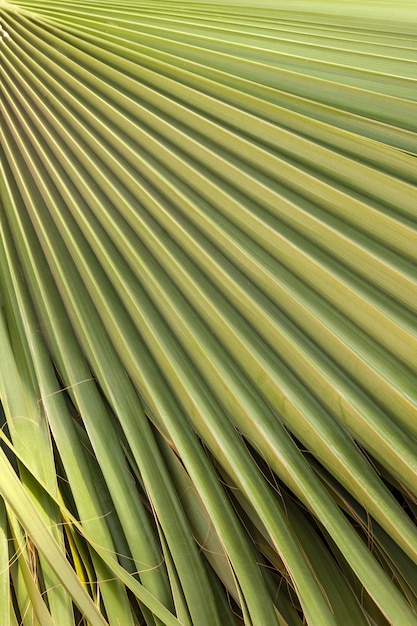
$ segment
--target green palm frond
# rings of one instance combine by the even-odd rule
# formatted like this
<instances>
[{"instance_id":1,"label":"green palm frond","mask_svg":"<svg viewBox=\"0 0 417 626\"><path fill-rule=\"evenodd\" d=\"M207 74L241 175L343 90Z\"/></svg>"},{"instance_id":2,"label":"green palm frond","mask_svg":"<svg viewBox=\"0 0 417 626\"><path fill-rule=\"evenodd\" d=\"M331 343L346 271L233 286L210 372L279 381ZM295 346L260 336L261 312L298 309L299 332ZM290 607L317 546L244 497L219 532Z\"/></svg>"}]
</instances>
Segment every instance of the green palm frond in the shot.
<instances>
[{"instance_id":1,"label":"green palm frond","mask_svg":"<svg viewBox=\"0 0 417 626\"><path fill-rule=\"evenodd\" d=\"M0 455L0 624L184 625L188 626L417 625L417 166L417 13L414 3L312 2L40 1L0 2L1 183L0 194L0 393L2 409L2 448Z\"/></svg>"}]
</instances>

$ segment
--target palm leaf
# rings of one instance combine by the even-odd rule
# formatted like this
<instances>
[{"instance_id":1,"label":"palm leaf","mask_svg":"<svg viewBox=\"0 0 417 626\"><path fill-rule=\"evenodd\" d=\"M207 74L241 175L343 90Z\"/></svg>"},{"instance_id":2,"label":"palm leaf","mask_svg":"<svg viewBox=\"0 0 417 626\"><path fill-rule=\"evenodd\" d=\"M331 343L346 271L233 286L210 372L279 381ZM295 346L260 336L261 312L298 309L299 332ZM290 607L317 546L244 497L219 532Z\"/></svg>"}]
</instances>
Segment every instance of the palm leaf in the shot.
<instances>
[{"instance_id":1,"label":"palm leaf","mask_svg":"<svg viewBox=\"0 0 417 626\"><path fill-rule=\"evenodd\" d=\"M0 489L0 609L3 623L216 624L346 624L416 624L417 531L416 527L417 413L416 253L417 247L416 137L417 13L412 2L374 7L373 3L300 3L74 2L1 2L1 256L0 383L3 423Z\"/></svg>"}]
</instances>

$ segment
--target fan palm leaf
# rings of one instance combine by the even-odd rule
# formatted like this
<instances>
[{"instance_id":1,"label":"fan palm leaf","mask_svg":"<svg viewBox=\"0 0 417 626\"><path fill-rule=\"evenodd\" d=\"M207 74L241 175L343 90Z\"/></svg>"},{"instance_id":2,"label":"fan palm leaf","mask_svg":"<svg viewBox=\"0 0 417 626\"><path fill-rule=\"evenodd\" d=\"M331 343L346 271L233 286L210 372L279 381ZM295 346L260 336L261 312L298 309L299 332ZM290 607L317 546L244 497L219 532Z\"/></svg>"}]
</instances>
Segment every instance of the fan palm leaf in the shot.
<instances>
[{"instance_id":1,"label":"fan palm leaf","mask_svg":"<svg viewBox=\"0 0 417 626\"><path fill-rule=\"evenodd\" d=\"M0 1L1 107L0 244L0 389L3 418L0 483L0 622L6 624L246 625L417 625L417 539L416 516L417 429L416 155L417 13L412 3L387 4L312 2L108 2Z\"/></svg>"}]
</instances>

